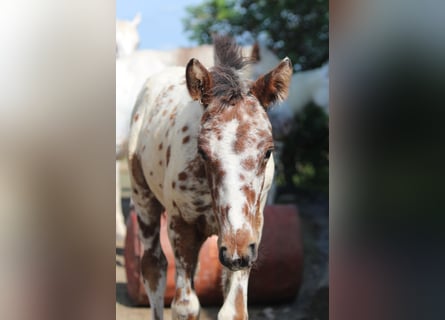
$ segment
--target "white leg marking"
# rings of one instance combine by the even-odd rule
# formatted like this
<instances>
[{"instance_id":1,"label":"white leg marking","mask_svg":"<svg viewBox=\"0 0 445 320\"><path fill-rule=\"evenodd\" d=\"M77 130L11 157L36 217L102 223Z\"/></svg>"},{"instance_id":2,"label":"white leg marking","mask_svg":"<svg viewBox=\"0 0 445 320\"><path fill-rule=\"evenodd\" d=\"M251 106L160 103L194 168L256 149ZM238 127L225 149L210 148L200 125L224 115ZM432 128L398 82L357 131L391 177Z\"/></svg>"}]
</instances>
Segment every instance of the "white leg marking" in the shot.
<instances>
[{"instance_id":1,"label":"white leg marking","mask_svg":"<svg viewBox=\"0 0 445 320\"><path fill-rule=\"evenodd\" d=\"M250 270L245 270L232 272L225 269L223 269L224 275L223 280L225 277L225 300L223 305L221 309L218 314L218 320L248 319L247 304L247 296L248 282L249 274Z\"/></svg>"}]
</instances>

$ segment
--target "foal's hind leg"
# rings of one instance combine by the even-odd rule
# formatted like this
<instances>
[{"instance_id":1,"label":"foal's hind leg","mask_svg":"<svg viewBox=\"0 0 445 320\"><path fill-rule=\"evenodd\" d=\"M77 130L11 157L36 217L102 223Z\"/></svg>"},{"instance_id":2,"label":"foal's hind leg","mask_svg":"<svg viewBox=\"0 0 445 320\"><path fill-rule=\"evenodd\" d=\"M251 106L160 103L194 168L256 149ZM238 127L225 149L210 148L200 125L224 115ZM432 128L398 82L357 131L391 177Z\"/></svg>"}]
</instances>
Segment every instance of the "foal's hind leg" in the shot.
<instances>
[{"instance_id":1,"label":"foal's hind leg","mask_svg":"<svg viewBox=\"0 0 445 320\"><path fill-rule=\"evenodd\" d=\"M135 208L137 213L140 230L139 235L144 247L144 254L141 263L141 270L144 282L145 289L150 301L152 319L163 319L164 295L166 284L166 279L167 261L160 244L160 220L163 208L150 189L145 180L138 156L134 155L129 161L132 186L132 196Z\"/></svg>"},{"instance_id":2,"label":"foal's hind leg","mask_svg":"<svg viewBox=\"0 0 445 320\"><path fill-rule=\"evenodd\" d=\"M178 215L174 214L169 218L169 236L174 251L176 267L176 292L171 306L172 312L172 318L175 320L190 320L199 318L200 304L197 296L194 290L193 279L195 272L200 248L206 237L201 233L197 224L189 224Z\"/></svg>"}]
</instances>

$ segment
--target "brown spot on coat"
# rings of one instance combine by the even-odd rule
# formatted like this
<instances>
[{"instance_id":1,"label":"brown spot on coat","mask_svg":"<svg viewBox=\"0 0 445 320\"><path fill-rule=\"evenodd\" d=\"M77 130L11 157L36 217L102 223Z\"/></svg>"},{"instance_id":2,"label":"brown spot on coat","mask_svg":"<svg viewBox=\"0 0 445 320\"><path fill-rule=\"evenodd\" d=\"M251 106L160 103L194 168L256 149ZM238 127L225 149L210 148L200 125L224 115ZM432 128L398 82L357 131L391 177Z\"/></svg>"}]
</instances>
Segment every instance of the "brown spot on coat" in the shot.
<instances>
[{"instance_id":1,"label":"brown spot on coat","mask_svg":"<svg viewBox=\"0 0 445 320\"><path fill-rule=\"evenodd\" d=\"M188 126L186 125L182 127L182 132L184 132L188 130Z\"/></svg>"},{"instance_id":2,"label":"brown spot on coat","mask_svg":"<svg viewBox=\"0 0 445 320\"><path fill-rule=\"evenodd\" d=\"M172 188L175 189L176 183L174 180L172 183Z\"/></svg>"},{"instance_id":3,"label":"brown spot on coat","mask_svg":"<svg viewBox=\"0 0 445 320\"><path fill-rule=\"evenodd\" d=\"M248 138L249 132L251 128L250 124L247 122L243 122L237 127L236 136L236 140L234 144L234 150L236 154L242 153L245 149L247 145L249 140Z\"/></svg>"},{"instance_id":4,"label":"brown spot on coat","mask_svg":"<svg viewBox=\"0 0 445 320\"><path fill-rule=\"evenodd\" d=\"M153 224L145 224L142 220L139 215L137 215L137 219L139 227L144 238L146 238L146 239L151 237L157 232L159 232L159 225Z\"/></svg>"},{"instance_id":5,"label":"brown spot on coat","mask_svg":"<svg viewBox=\"0 0 445 320\"><path fill-rule=\"evenodd\" d=\"M163 148L163 143L160 143L158 146L158 150L162 150Z\"/></svg>"},{"instance_id":6,"label":"brown spot on coat","mask_svg":"<svg viewBox=\"0 0 445 320\"><path fill-rule=\"evenodd\" d=\"M252 171L255 167L256 162L254 158L253 157L249 157L245 159L241 162L242 167L246 170Z\"/></svg>"},{"instance_id":7,"label":"brown spot on coat","mask_svg":"<svg viewBox=\"0 0 445 320\"><path fill-rule=\"evenodd\" d=\"M135 123L139 118L139 114L137 112L134 116L133 120L134 120Z\"/></svg>"},{"instance_id":8,"label":"brown spot on coat","mask_svg":"<svg viewBox=\"0 0 445 320\"><path fill-rule=\"evenodd\" d=\"M175 296L174 299L175 301L179 301L181 297L182 291L182 289L180 288L176 288Z\"/></svg>"},{"instance_id":9,"label":"brown spot on coat","mask_svg":"<svg viewBox=\"0 0 445 320\"><path fill-rule=\"evenodd\" d=\"M176 216L172 216L173 226L173 230L176 234L178 236L174 238L172 245L176 256L182 258L178 260L182 263L187 275L192 279L195 272L198 256L200 248L206 237L198 228L199 223L194 223L190 224L188 223L180 217Z\"/></svg>"},{"instance_id":10,"label":"brown spot on coat","mask_svg":"<svg viewBox=\"0 0 445 320\"><path fill-rule=\"evenodd\" d=\"M192 176L198 179L202 179L206 177L206 174L204 165L201 159L200 160L200 156L196 156L192 161L190 161L186 169L187 172L191 172Z\"/></svg>"},{"instance_id":11,"label":"brown spot on coat","mask_svg":"<svg viewBox=\"0 0 445 320\"><path fill-rule=\"evenodd\" d=\"M248 217L250 214L249 206L246 202L243 206L242 213L243 211L244 216Z\"/></svg>"},{"instance_id":12,"label":"brown spot on coat","mask_svg":"<svg viewBox=\"0 0 445 320\"><path fill-rule=\"evenodd\" d=\"M248 186L246 185L245 184L242 188L242 193L243 191L244 195L246 198L247 203L253 206L255 201L255 197L256 195L254 190Z\"/></svg>"},{"instance_id":13,"label":"brown spot on coat","mask_svg":"<svg viewBox=\"0 0 445 320\"><path fill-rule=\"evenodd\" d=\"M185 144L189 142L190 140L190 136L187 136L183 138L182 143Z\"/></svg>"},{"instance_id":14,"label":"brown spot on coat","mask_svg":"<svg viewBox=\"0 0 445 320\"><path fill-rule=\"evenodd\" d=\"M185 181L187 178L188 177L186 172L182 171L182 172L178 174L178 179L181 181Z\"/></svg>"},{"instance_id":15,"label":"brown spot on coat","mask_svg":"<svg viewBox=\"0 0 445 320\"><path fill-rule=\"evenodd\" d=\"M195 200L191 203L195 206L202 206L204 203L205 202L201 199L197 199Z\"/></svg>"},{"instance_id":16,"label":"brown spot on coat","mask_svg":"<svg viewBox=\"0 0 445 320\"><path fill-rule=\"evenodd\" d=\"M208 205L196 207L196 212L204 212L209 210L213 207L212 206L211 204Z\"/></svg>"},{"instance_id":17,"label":"brown spot on coat","mask_svg":"<svg viewBox=\"0 0 445 320\"><path fill-rule=\"evenodd\" d=\"M221 206L219 212L223 218L224 218L228 216L228 213L231 207L228 205L224 206Z\"/></svg>"},{"instance_id":18,"label":"brown spot on coat","mask_svg":"<svg viewBox=\"0 0 445 320\"><path fill-rule=\"evenodd\" d=\"M136 184L143 189L149 189L148 185L145 179L144 175L140 158L138 154L133 154L130 159L131 174Z\"/></svg>"},{"instance_id":19,"label":"brown spot on coat","mask_svg":"<svg viewBox=\"0 0 445 320\"><path fill-rule=\"evenodd\" d=\"M153 243L157 243L153 247L145 251L143 256L141 260L141 271L143 278L148 281L150 290L154 292L156 291L161 277L161 269L165 275L168 262L167 261L161 249L159 258L155 253L155 249L159 244L159 234Z\"/></svg>"}]
</instances>

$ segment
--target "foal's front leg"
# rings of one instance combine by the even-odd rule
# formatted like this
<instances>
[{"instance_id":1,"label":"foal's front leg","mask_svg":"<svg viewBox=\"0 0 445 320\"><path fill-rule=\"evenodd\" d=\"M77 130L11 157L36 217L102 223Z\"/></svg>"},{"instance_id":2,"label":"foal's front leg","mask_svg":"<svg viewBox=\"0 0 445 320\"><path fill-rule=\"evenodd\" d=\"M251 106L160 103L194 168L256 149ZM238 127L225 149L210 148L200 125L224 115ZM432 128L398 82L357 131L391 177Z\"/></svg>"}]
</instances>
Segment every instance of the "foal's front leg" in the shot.
<instances>
[{"instance_id":1,"label":"foal's front leg","mask_svg":"<svg viewBox=\"0 0 445 320\"><path fill-rule=\"evenodd\" d=\"M218 314L218 320L244 320L248 319L247 302L247 292L250 269L237 271L230 271L224 267L223 272L224 303Z\"/></svg>"},{"instance_id":2,"label":"foal's front leg","mask_svg":"<svg viewBox=\"0 0 445 320\"><path fill-rule=\"evenodd\" d=\"M180 217L175 215L169 218L169 236L174 251L176 267L176 289L175 296L171 305L173 320L188 320L199 319L200 306L198 298L194 290L193 279L195 272L200 248L205 239L195 224L189 224Z\"/></svg>"}]
</instances>

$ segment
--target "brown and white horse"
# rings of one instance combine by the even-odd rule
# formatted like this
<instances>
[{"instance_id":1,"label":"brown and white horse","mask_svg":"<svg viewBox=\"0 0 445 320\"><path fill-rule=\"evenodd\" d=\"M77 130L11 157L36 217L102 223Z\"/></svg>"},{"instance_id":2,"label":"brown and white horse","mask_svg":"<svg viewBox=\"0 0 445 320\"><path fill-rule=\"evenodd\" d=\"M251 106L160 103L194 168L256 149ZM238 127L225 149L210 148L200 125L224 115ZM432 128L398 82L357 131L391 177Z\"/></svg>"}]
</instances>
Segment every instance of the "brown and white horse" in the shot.
<instances>
[{"instance_id":1,"label":"brown and white horse","mask_svg":"<svg viewBox=\"0 0 445 320\"><path fill-rule=\"evenodd\" d=\"M292 64L287 57L271 71L253 82L245 79L242 72L247 64L241 53L241 49L228 37L215 37L215 66L207 70L197 59L191 59L185 69L180 67L168 68L148 79L140 92L132 118L128 160L132 190L132 196L140 226L140 236L145 250L141 265L144 283L152 308L152 319L162 319L167 262L161 248L159 235L161 214L166 208L168 232L175 256L176 270L176 293L172 305L173 319L195 319L199 317L200 305L193 286L193 280L200 248L208 236L218 234L219 258L223 266L223 291L225 300L217 319L247 319L247 288L250 269L256 259L263 226L263 211L274 170L272 129L266 111L271 104L286 97L292 73Z\"/></svg>"},{"instance_id":2,"label":"brown and white horse","mask_svg":"<svg viewBox=\"0 0 445 320\"><path fill-rule=\"evenodd\" d=\"M213 45L202 45L197 47L185 48L179 48L171 50L138 50L129 55L121 57L116 60L116 159L121 160L128 152L128 145L131 117L132 112L137 99L138 93L148 77L168 67L175 66L181 66L185 67L188 61L193 57L198 59L207 68L213 66L214 50ZM254 62L247 67L245 71L247 77L251 79L270 70L279 63L278 59L272 52L262 45L254 44L256 45L243 47L243 54L250 57ZM116 239L124 239L126 229L121 204L120 175L119 162L116 162Z\"/></svg>"}]
</instances>

